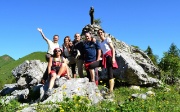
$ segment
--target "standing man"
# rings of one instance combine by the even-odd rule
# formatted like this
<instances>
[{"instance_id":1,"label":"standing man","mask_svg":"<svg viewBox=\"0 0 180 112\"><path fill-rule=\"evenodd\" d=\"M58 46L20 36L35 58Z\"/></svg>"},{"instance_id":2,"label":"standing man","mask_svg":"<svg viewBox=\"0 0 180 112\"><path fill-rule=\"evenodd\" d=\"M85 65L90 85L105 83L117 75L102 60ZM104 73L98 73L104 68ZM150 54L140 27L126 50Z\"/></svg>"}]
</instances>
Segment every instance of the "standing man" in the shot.
<instances>
[{"instance_id":1,"label":"standing man","mask_svg":"<svg viewBox=\"0 0 180 112\"><path fill-rule=\"evenodd\" d=\"M73 46L74 44L73 49L73 51L78 52L79 50L80 54L77 58L76 60L76 64L78 69L78 73L81 79L82 78L84 77L83 72L83 65L84 61L84 57L83 53L84 55L83 50L84 43L81 39L81 37L79 33L76 33L74 36Z\"/></svg>"},{"instance_id":2,"label":"standing man","mask_svg":"<svg viewBox=\"0 0 180 112\"><path fill-rule=\"evenodd\" d=\"M48 62L50 57L51 57L52 54L53 56L53 51L55 48L59 48L58 39L59 41L59 36L58 35L54 35L53 37L53 41L52 41L47 38L46 37L43 32L41 28L37 28L37 29L40 33L45 41L47 42L48 46L48 50L46 56L46 61Z\"/></svg>"},{"instance_id":3,"label":"standing man","mask_svg":"<svg viewBox=\"0 0 180 112\"><path fill-rule=\"evenodd\" d=\"M40 33L45 41L47 42L48 46L48 50L45 57L46 57L46 61L49 62L49 58L53 55L53 51L55 48L59 48L60 47L58 43L59 36L58 35L54 35L53 37L53 41L49 40L44 34L41 28L37 28L37 29ZM46 68L46 70L41 81L42 84L43 82L43 85L48 78L48 71Z\"/></svg>"},{"instance_id":4,"label":"standing man","mask_svg":"<svg viewBox=\"0 0 180 112\"><path fill-rule=\"evenodd\" d=\"M91 82L95 82L95 77L93 72L95 71L93 70L89 70L89 65L94 62L97 61L99 61L100 60L101 52L100 46L98 42L94 42L92 36L91 38L91 34L89 33L85 33L86 41L84 43L84 56L85 66L87 74L87 76ZM97 79L96 81L97 82L99 81ZM98 84L96 83L96 85Z\"/></svg>"}]
</instances>

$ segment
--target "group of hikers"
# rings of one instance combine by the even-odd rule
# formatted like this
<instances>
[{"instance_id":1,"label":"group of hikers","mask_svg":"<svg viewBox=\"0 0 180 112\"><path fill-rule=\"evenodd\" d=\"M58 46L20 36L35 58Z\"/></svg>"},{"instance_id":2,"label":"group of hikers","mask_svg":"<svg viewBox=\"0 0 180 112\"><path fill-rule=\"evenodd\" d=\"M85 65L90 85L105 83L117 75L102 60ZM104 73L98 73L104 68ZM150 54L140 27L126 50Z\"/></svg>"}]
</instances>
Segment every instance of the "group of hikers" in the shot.
<instances>
[{"instance_id":1,"label":"group of hikers","mask_svg":"<svg viewBox=\"0 0 180 112\"><path fill-rule=\"evenodd\" d=\"M98 67L102 67L107 69L107 72L109 80L109 91L107 95L107 96L111 97L113 92L114 84L113 69L119 68L115 59L115 50L113 46L111 38L105 36L105 33L103 29L99 29L97 33L101 40L100 42L96 41L96 39L92 37L91 33L86 31L85 36L85 40L81 39L81 35L77 32L74 36L74 40L72 42L69 36L64 37L64 42L61 48L58 43L59 38L58 34L53 36L53 41L49 40L44 34L41 28L36 29L39 31L45 41L47 42L48 46L48 50L46 56L46 61L48 62L48 66L45 74L42 79L42 83L44 83L48 79L49 83L48 89L45 94L49 96L49 95L53 94L51 92L54 85L55 80L59 79L61 77L66 77L67 79L76 78L77 78L76 69L76 65L78 70L78 74L80 78L84 78L83 69L84 67L87 74L87 79L88 77L90 82L95 82L96 85L98 85ZM71 77L69 72L68 68L71 68L72 73L72 77Z\"/></svg>"}]
</instances>

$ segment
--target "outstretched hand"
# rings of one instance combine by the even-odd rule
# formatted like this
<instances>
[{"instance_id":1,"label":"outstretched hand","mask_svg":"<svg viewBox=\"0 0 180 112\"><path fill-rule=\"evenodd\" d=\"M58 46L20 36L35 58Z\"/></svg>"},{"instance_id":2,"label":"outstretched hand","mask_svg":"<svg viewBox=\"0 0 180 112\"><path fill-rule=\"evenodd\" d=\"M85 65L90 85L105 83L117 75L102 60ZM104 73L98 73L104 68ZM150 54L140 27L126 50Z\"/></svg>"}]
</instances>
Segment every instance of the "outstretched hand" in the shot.
<instances>
[{"instance_id":1,"label":"outstretched hand","mask_svg":"<svg viewBox=\"0 0 180 112\"><path fill-rule=\"evenodd\" d=\"M42 32L42 29L41 28L37 28L38 31L41 32Z\"/></svg>"}]
</instances>

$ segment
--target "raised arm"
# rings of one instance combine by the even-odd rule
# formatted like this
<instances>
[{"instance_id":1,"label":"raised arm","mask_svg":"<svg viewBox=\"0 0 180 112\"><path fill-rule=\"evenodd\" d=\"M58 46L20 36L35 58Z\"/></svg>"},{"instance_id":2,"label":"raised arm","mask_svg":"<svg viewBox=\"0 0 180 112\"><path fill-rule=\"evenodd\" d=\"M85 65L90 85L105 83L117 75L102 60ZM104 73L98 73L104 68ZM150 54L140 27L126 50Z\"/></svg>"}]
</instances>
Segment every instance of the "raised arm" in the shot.
<instances>
[{"instance_id":1,"label":"raised arm","mask_svg":"<svg viewBox=\"0 0 180 112\"><path fill-rule=\"evenodd\" d=\"M37 28L37 29L40 33L42 35L43 39L47 41L47 39L43 32L41 28Z\"/></svg>"}]
</instances>

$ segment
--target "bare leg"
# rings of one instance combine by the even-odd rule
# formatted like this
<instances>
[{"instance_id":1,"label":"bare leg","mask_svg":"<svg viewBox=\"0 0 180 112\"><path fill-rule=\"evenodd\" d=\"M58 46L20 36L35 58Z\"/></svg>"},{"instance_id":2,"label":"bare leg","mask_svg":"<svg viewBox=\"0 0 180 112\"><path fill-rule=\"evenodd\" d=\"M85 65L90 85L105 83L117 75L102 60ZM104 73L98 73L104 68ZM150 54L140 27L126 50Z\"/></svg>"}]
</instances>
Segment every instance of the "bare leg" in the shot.
<instances>
[{"instance_id":1,"label":"bare leg","mask_svg":"<svg viewBox=\"0 0 180 112\"><path fill-rule=\"evenodd\" d=\"M52 89L54 85L54 82L56 78L56 73L52 73L54 74L51 74L51 76L49 84L49 88L47 89Z\"/></svg>"},{"instance_id":2,"label":"bare leg","mask_svg":"<svg viewBox=\"0 0 180 112\"><path fill-rule=\"evenodd\" d=\"M90 74L91 78L91 81L94 82L95 80L95 73L94 69L89 69Z\"/></svg>"},{"instance_id":3,"label":"bare leg","mask_svg":"<svg viewBox=\"0 0 180 112\"><path fill-rule=\"evenodd\" d=\"M59 71L57 75L60 76L62 75L67 68L67 66L66 68L67 64L63 63L62 64Z\"/></svg>"},{"instance_id":4,"label":"bare leg","mask_svg":"<svg viewBox=\"0 0 180 112\"><path fill-rule=\"evenodd\" d=\"M68 65L66 63L66 69L68 78L71 79L70 75L69 70L70 69Z\"/></svg>"},{"instance_id":5,"label":"bare leg","mask_svg":"<svg viewBox=\"0 0 180 112\"><path fill-rule=\"evenodd\" d=\"M110 93L114 92L113 91L114 85L114 79L110 79L109 82L110 89L109 87Z\"/></svg>"}]
</instances>

